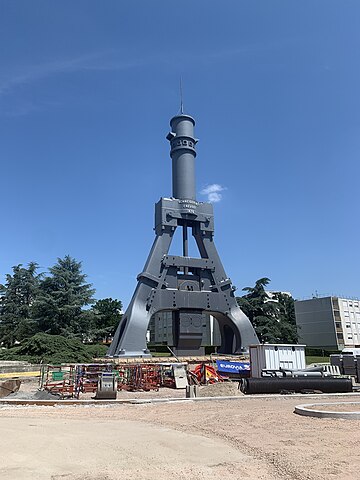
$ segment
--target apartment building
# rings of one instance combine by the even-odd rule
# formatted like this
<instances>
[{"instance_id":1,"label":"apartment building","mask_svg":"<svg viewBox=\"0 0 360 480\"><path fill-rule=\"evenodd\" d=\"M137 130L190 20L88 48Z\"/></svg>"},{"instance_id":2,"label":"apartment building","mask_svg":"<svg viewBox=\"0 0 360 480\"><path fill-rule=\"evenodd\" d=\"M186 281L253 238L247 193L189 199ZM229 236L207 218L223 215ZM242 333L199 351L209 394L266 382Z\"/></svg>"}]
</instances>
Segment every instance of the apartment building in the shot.
<instances>
[{"instance_id":1,"label":"apartment building","mask_svg":"<svg viewBox=\"0 0 360 480\"><path fill-rule=\"evenodd\" d=\"M299 342L305 344L310 347L316 347L341 350L345 347L356 348L360 348L360 299L355 299L343 298L332 296L317 298L295 301L295 307L296 321L300 338Z\"/></svg>"}]
</instances>

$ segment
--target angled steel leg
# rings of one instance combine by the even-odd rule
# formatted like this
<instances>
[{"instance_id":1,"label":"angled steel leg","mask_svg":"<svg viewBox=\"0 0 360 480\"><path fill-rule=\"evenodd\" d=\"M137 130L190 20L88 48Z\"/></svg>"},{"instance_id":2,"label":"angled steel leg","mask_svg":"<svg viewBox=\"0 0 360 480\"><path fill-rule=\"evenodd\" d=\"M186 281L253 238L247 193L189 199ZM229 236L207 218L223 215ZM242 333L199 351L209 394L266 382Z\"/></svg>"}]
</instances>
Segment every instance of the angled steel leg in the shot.
<instances>
[{"instance_id":1,"label":"angled steel leg","mask_svg":"<svg viewBox=\"0 0 360 480\"><path fill-rule=\"evenodd\" d=\"M248 345L260 343L257 336L249 320L239 307L235 299L233 286L229 285L230 286L221 292L226 301L226 306L219 298L219 306L222 305L222 309L211 313L218 321L220 329L222 342L219 351L221 353L239 353L245 350ZM215 282L221 282L228 279L217 251L212 235L201 235L196 227L194 233L195 240L202 255L212 260L215 266L214 272Z\"/></svg>"},{"instance_id":2,"label":"angled steel leg","mask_svg":"<svg viewBox=\"0 0 360 480\"><path fill-rule=\"evenodd\" d=\"M157 288L161 274L161 261L163 257L168 251L172 240L173 232L171 230L156 236L151 250L145 265L143 272L138 275L138 284L134 293L131 301L116 331L114 338L107 354L109 356L151 356L148 351L146 345L146 334L149 322L152 314L147 308L147 301L153 289Z\"/></svg>"}]
</instances>

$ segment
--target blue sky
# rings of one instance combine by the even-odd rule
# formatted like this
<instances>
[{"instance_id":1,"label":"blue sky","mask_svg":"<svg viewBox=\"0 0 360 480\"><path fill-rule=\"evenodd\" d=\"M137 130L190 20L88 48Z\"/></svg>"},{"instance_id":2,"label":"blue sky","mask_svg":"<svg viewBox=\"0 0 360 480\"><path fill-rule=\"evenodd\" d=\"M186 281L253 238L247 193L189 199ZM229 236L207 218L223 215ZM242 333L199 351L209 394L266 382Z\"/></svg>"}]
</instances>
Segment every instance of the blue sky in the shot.
<instances>
[{"instance_id":1,"label":"blue sky","mask_svg":"<svg viewBox=\"0 0 360 480\"><path fill-rule=\"evenodd\" d=\"M215 238L225 269L239 290L268 275L273 290L291 291L297 299L316 292L358 296L360 218L359 214L360 86L360 2L356 0L286 0L168 1L66 0L60 2L17 0L0 0L0 137L2 226L0 237L0 282L15 264L36 261L45 269L55 263L57 258L69 254L82 261L84 270L97 291L96 298L117 297L127 306L153 241L154 204L162 196L171 196L171 165L168 144L169 119L179 110L179 75L183 78L185 111L196 118L198 200L207 201L207 195L200 193L212 185L219 185L215 204Z\"/></svg>"}]
</instances>

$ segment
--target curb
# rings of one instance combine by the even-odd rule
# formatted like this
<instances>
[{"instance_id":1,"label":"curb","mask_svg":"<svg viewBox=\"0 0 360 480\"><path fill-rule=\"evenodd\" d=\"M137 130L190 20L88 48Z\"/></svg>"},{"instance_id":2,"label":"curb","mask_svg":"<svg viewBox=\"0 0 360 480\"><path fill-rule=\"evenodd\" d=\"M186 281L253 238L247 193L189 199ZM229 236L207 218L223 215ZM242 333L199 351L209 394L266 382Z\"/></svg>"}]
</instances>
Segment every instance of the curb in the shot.
<instances>
[{"instance_id":1,"label":"curb","mask_svg":"<svg viewBox=\"0 0 360 480\"><path fill-rule=\"evenodd\" d=\"M341 405L348 404L346 403L335 402L337 403L323 403L305 404L296 406L294 412L299 415L320 418L336 418L345 419L360 420L360 402L348 402L349 405L358 405L359 409L358 411L347 412L341 411L333 411L319 410L310 408L316 406Z\"/></svg>"},{"instance_id":2,"label":"curb","mask_svg":"<svg viewBox=\"0 0 360 480\"><path fill-rule=\"evenodd\" d=\"M249 400L253 401L257 399L289 399L299 397L304 398L303 394L282 395L276 394L269 395L255 395L211 397L177 398L160 398L138 399L95 400L79 400L75 399L57 400L15 399L17 398L8 399L4 398L0 400L0 406L59 406L69 406L107 405L111 406L125 404L131 404L135 405L140 404L183 402L221 401L236 400L244 401ZM360 393L343 393L339 394L335 393L333 394L323 394L305 395L309 398L317 399L322 398L335 397L360 398ZM294 409L312 405L309 404L305 405L300 405ZM351 402L360 404L360 402Z\"/></svg>"}]
</instances>

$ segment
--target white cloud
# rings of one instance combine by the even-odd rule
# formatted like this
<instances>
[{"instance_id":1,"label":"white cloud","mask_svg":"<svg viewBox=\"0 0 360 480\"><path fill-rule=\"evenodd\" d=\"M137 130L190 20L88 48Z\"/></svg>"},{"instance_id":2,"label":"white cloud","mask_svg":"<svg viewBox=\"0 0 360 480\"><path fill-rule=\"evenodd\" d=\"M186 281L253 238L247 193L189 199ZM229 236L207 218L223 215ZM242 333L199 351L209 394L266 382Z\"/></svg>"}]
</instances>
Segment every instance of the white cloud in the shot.
<instances>
[{"instance_id":1,"label":"white cloud","mask_svg":"<svg viewBox=\"0 0 360 480\"><path fill-rule=\"evenodd\" d=\"M210 203L216 203L222 200L222 196L221 192L225 190L226 190L226 188L218 184L211 184L202 189L200 193L203 195L207 195L207 198Z\"/></svg>"}]
</instances>

